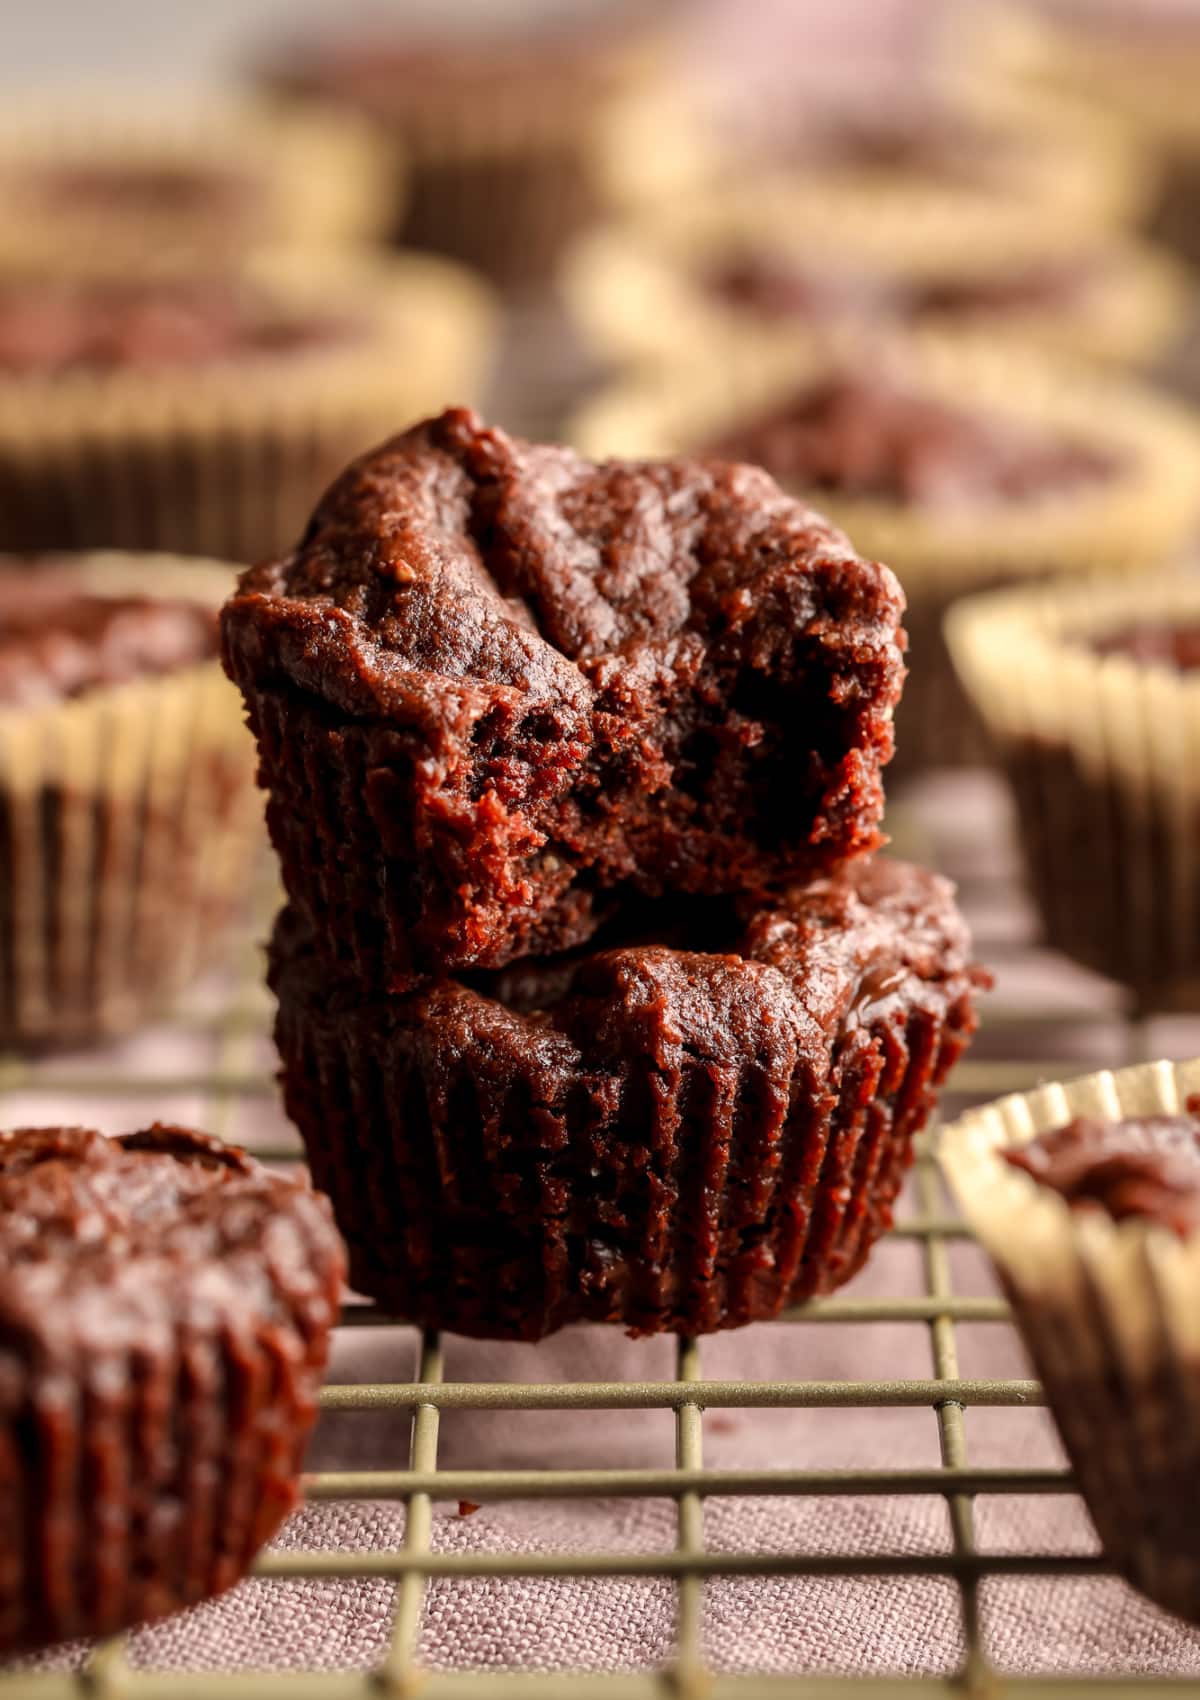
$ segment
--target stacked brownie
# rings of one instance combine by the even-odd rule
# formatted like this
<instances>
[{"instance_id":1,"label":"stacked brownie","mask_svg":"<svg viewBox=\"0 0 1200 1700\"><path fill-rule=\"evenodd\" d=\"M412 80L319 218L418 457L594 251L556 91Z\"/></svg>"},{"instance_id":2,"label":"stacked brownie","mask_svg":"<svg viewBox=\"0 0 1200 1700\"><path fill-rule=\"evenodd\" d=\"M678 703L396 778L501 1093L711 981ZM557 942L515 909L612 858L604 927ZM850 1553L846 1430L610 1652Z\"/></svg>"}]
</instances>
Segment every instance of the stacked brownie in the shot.
<instances>
[{"instance_id":1,"label":"stacked brownie","mask_svg":"<svg viewBox=\"0 0 1200 1700\"><path fill-rule=\"evenodd\" d=\"M571 1320L615 1320L640 1331L701 1331L748 1322L846 1280L887 1225L914 1134L973 1028L977 974L949 886L921 870L879 859L882 782L903 675L902 595L889 569L857 557L846 538L757 469L708 461L591 463L564 449L522 443L455 409L359 459L327 493L293 556L246 572L224 612L225 665L245 695L289 901L270 945L285 1098L349 1244L354 1285L411 1320L474 1334L535 1338Z\"/></svg>"}]
</instances>

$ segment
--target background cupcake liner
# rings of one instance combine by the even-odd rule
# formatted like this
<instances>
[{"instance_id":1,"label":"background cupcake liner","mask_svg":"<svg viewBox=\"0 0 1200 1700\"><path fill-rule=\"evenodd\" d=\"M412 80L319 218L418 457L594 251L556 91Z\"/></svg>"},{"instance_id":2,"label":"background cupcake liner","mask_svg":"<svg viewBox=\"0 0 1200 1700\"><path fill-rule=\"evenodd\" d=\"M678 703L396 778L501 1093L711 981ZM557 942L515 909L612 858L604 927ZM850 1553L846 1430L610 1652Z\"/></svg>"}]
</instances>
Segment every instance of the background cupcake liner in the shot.
<instances>
[{"instance_id":1,"label":"background cupcake liner","mask_svg":"<svg viewBox=\"0 0 1200 1700\"><path fill-rule=\"evenodd\" d=\"M696 270L741 251L793 254L800 268L908 283L993 281L1043 267L1103 266L1103 272L1082 298L1030 307L962 313L927 311L918 320L921 331L1012 339L1110 364L1149 364L1181 337L1191 317L1192 293L1187 274L1171 257L1130 239L1088 239L1068 217L985 201L967 204L929 186L896 187L847 198L833 185L797 182L780 175L692 197L643 217L602 227L576 244L563 260L562 287L570 311L598 358L618 361L710 363L714 349L743 348L779 356L791 341L802 343L863 321L863 309L849 289L844 314L815 323L764 320L713 295ZM878 325L879 307L871 303L871 325Z\"/></svg>"},{"instance_id":2,"label":"background cupcake liner","mask_svg":"<svg viewBox=\"0 0 1200 1700\"><path fill-rule=\"evenodd\" d=\"M1200 114L1194 97L1200 74L1200 33L1194 12L1180 6L1172 20L1167 9L1154 16L1154 8L1130 0L1122 7L1082 9L1076 21L1065 13L1028 21L1028 51L1009 69L1022 80L1051 89L1064 90L1117 113L1149 138L1179 146L1200 148Z\"/></svg>"},{"instance_id":3,"label":"background cupcake liner","mask_svg":"<svg viewBox=\"0 0 1200 1700\"><path fill-rule=\"evenodd\" d=\"M402 165L389 158L372 131L350 114L284 112L261 100L174 95L169 102L135 89L102 91L87 87L50 96L12 95L0 115L0 204L7 214L0 226L0 264L37 263L52 269L102 255L107 263L159 262L165 252L212 267L221 260L260 248L327 248L373 242L385 234L404 193ZM49 200L38 190L41 173L75 169L103 173L173 171L202 180L207 172L233 188L229 200L208 208L165 198L158 208L100 198L98 204Z\"/></svg>"},{"instance_id":4,"label":"background cupcake liner","mask_svg":"<svg viewBox=\"0 0 1200 1700\"><path fill-rule=\"evenodd\" d=\"M939 1150L944 1171L968 1219L997 1265L1106 1553L1132 1583L1169 1611L1200 1621L1200 1533L1194 1512L1200 1481L1200 1235L1187 1242L1144 1220L1116 1224L1099 1211L1073 1212L1061 1197L1005 1162L997 1153L1082 1115L1104 1118L1181 1114L1190 1095L1200 1090L1200 1062L1151 1064L1049 1086L972 1111L942 1133Z\"/></svg>"},{"instance_id":5,"label":"background cupcake liner","mask_svg":"<svg viewBox=\"0 0 1200 1700\"><path fill-rule=\"evenodd\" d=\"M98 689L38 708L0 708L0 1043L21 1045L80 1041L129 1027L159 1013L183 986L227 947L229 925L246 901L264 844L251 741L243 728L239 700L214 660L160 676ZM209 563L99 555L78 570L87 588L106 593L195 598L216 606L231 584L231 570Z\"/></svg>"},{"instance_id":6,"label":"background cupcake liner","mask_svg":"<svg viewBox=\"0 0 1200 1700\"><path fill-rule=\"evenodd\" d=\"M1179 552L1200 519L1200 435L1190 413L1132 384L989 342L928 336L872 341L848 336L741 351L735 359L651 373L600 395L568 426L568 437L587 454L599 457L693 452L728 432L737 420L765 411L805 384L844 367L889 375L953 406L1070 437L1125 457L1125 466L1109 481L1034 503L983 504L939 511L798 490L847 532L858 552L886 562L899 576L908 601L909 675L897 717L897 756L891 772L978 759L987 752L946 655L940 629L947 607L968 590L1053 574L1107 571L1129 574L1160 566Z\"/></svg>"},{"instance_id":7,"label":"background cupcake liner","mask_svg":"<svg viewBox=\"0 0 1200 1700\"><path fill-rule=\"evenodd\" d=\"M566 244L601 210L602 174L596 162L602 128L620 122L621 101L656 78L664 45L660 31L643 25L625 36L580 43L578 56L550 62L535 88L526 68L509 78L503 56L486 82L439 74L436 62L416 74L391 111L378 110L375 130L402 163L409 197L394 208L392 228L407 244L454 255L511 289L541 284ZM285 69L266 80L290 104L352 110L354 101L305 90L303 77L291 78Z\"/></svg>"},{"instance_id":8,"label":"background cupcake liner","mask_svg":"<svg viewBox=\"0 0 1200 1700\"><path fill-rule=\"evenodd\" d=\"M322 489L349 460L436 406L474 396L487 376L497 315L486 287L449 261L412 253L372 262L309 262L278 254L258 257L238 271L282 311L344 317L356 331L343 342L191 368L0 378L0 546L17 551L69 548L162 549L248 561L281 551L294 543Z\"/></svg>"},{"instance_id":9,"label":"background cupcake liner","mask_svg":"<svg viewBox=\"0 0 1200 1700\"><path fill-rule=\"evenodd\" d=\"M916 980L900 1011L846 1027L820 1080L797 1067L791 1097L772 1072L787 1034L766 1030L736 1065L705 1055L704 1043L682 1046L678 1069L664 1071L632 1041L610 1070L581 1056L567 1035L522 1023L514 1046L514 1024L496 1002L445 981L411 999L364 999L353 981L334 988L297 947L294 917L284 914L272 948L271 982L280 1000L276 1031L287 1111L302 1133L316 1182L329 1195L350 1252L352 1285L408 1319L470 1335L535 1338L575 1320L611 1321L639 1331L708 1332L772 1316L786 1304L838 1286L855 1273L888 1226L915 1132L926 1121L939 1085L973 1031L972 976L959 970L955 994ZM551 1102L540 1097L535 1068L561 1050L561 1090ZM630 1133L627 1144L595 1133L617 1094ZM465 1002L471 1006L468 1040L456 1015Z\"/></svg>"},{"instance_id":10,"label":"background cupcake liner","mask_svg":"<svg viewBox=\"0 0 1200 1700\"><path fill-rule=\"evenodd\" d=\"M1138 223L1154 200L1158 184L1158 164L1127 128L1087 102L985 78L963 79L948 112L1002 137L1008 135L1019 147L1008 164L998 166L994 181L984 185L950 183L918 170L907 175L907 192L928 198L931 208L943 200L948 220L956 215L982 218L985 204L1023 216L1033 226L1039 218L1086 241L1091 234ZM826 173L817 167L806 174L814 193L856 208L861 218L888 217L888 204L895 192L906 193L905 177L892 171L836 170Z\"/></svg>"},{"instance_id":11,"label":"background cupcake liner","mask_svg":"<svg viewBox=\"0 0 1200 1700\"><path fill-rule=\"evenodd\" d=\"M1200 33L1195 14L1181 9L1175 18L1150 16L1152 8L1131 4L1109 15L1041 19L1031 51L1015 70L1022 83L1092 102L1120 118L1145 149L1154 151L1163 181L1163 194L1152 223L1154 233L1194 263L1200 260L1200 113L1195 96L1200 82Z\"/></svg>"},{"instance_id":12,"label":"background cupcake liner","mask_svg":"<svg viewBox=\"0 0 1200 1700\"><path fill-rule=\"evenodd\" d=\"M1128 985L1150 1008L1195 1007L1200 999L1200 675L1090 651L1087 638L1149 623L1200 625L1200 578L1183 576L1051 586L967 600L952 613L946 631L954 660L1012 781L1027 871L1049 944Z\"/></svg>"}]
</instances>

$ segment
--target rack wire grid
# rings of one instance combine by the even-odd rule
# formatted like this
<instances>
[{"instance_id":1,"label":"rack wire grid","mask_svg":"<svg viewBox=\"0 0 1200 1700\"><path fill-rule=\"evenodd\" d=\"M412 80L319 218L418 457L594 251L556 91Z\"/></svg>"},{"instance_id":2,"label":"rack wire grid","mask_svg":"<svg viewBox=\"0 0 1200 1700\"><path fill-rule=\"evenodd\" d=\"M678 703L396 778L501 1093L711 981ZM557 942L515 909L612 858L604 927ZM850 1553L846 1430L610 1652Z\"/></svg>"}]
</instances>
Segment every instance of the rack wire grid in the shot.
<instances>
[{"instance_id":1,"label":"rack wire grid","mask_svg":"<svg viewBox=\"0 0 1200 1700\"><path fill-rule=\"evenodd\" d=\"M569 1692L579 1700L749 1700L755 1696L987 1694L1084 1694L1095 1680L1000 1672L989 1647L986 1588L995 1578L1062 1578L1103 1573L1105 1561L1093 1550L989 1551L977 1536L976 1497L1067 1495L1073 1486L1064 1469L973 1465L968 1448L967 1413L1042 1404L1038 1385L1020 1377L981 1380L960 1371L960 1332L966 1324L1004 1327L1008 1310L998 1297L956 1291L952 1253L967 1231L948 1209L928 1143L917 1154L910 1207L893 1234L918 1251L924 1289L913 1296L838 1294L784 1317L857 1329L878 1323L920 1325L933 1364L896 1362L894 1378L858 1380L737 1380L706 1374L707 1340L678 1339L672 1376L652 1380L447 1380L443 1342L435 1332L421 1339L411 1381L326 1386L323 1410L396 1412L404 1449L385 1470L314 1471L304 1482L308 1501L395 1500L407 1507L401 1542L385 1552L270 1551L260 1558L257 1575L282 1580L374 1577L396 1584L389 1644L371 1669L342 1672L178 1672L133 1667L122 1637L95 1649L77 1670L0 1675L0 1700L64 1700L82 1694L120 1700L296 1700L420 1694L431 1700L505 1700ZM962 1653L958 1669L925 1676L716 1673L706 1661L702 1624L706 1586L716 1577L769 1577L942 1578L957 1591ZM417 1646L429 1586L443 1578L491 1578L499 1588L529 1577L665 1578L675 1587L675 1650L659 1669L619 1674L538 1675L527 1670L422 1671ZM275 1090L265 1035L270 1014L254 949L232 996L200 1002L176 1017L165 1039L211 1046L211 1070L144 1064L145 1040L97 1057L30 1063L9 1058L0 1068L0 1113L6 1126L66 1100L121 1115L168 1116L189 1099L201 1125L243 1143L267 1162L295 1162L294 1146L252 1135ZM948 1508L949 1536L945 1551L872 1553L711 1550L705 1543L705 1502L743 1496L853 1498L935 1496ZM897 1406L925 1411L936 1435L938 1462L931 1467L807 1469L802 1455L787 1469L705 1467L705 1415L761 1409L880 1412ZM674 1424L674 1464L651 1468L455 1468L439 1466L439 1430L444 1413L506 1412L514 1423L533 1412L658 1412ZM648 1496L674 1504L674 1547L660 1552L433 1550L435 1504L460 1500L466 1510L508 1501L630 1500ZM949 1103L953 1107L1087 1066L1087 1058L1023 1055L1018 1036L1067 1037L1084 1025L1104 1048L1146 1045L1113 1015L1060 1002L1042 1009L1027 993L1006 998L1001 990L985 1013L982 1045L958 1069ZM905 844L957 872L981 957L994 966L1024 952L1006 872L977 867L979 835L959 830L978 811L956 803L935 825L915 806L902 818ZM360 1330L393 1323L370 1306L351 1304L342 1315L344 1328ZM1142 1673L1104 1684L1113 1696L1163 1692ZM983 808L983 837L993 835Z\"/></svg>"}]
</instances>

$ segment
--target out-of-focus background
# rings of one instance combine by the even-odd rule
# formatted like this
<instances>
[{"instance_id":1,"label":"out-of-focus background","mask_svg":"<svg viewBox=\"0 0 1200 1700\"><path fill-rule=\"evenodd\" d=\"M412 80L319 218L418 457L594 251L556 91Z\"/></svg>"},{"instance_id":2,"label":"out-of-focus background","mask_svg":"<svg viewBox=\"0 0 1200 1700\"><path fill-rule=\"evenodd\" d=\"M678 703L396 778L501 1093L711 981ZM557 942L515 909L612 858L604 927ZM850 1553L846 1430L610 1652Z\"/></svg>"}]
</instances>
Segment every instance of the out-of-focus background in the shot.
<instances>
[{"instance_id":1,"label":"out-of-focus background","mask_svg":"<svg viewBox=\"0 0 1200 1700\"><path fill-rule=\"evenodd\" d=\"M152 584L181 583L196 555L233 567L288 550L332 477L357 453L447 403L476 404L509 430L567 442L592 457L711 454L760 464L898 572L907 597L911 672L898 714L889 799L938 792L992 844L1020 841L1028 928L1060 958L1104 974L1144 1011L1191 1006L1200 977L1200 860L1184 763L1145 738L1092 739L1081 685L1050 702L1045 680L1076 675L1083 626L1058 596L1105 615L1125 653L1131 702L1104 723L1136 724L1146 608L1164 629L1190 621L1200 497L1195 261L1200 254L1200 5L1167 0L430 0L355 6L228 0L179 7L140 0L48 1L5 16L0 101L0 552L158 551ZM125 1024L190 975L191 961L118 987L119 1022L82 1000L71 1033ZM1047 820L1048 797L1058 813L1096 821L1103 881L1077 901L1077 840ZM993 660L1024 619L1059 632L1027 682ZM31 1002L10 986L9 1038L46 1037L54 998L43 985ZM1172 673L1180 702L1152 724L1191 724L1190 672ZM998 611L978 599L1001 588L1036 598L1052 600ZM59 939L66 910L32 927L35 939ZM222 861L230 891L246 885L233 851ZM195 912L196 948L221 936ZM93 939L72 961L98 962Z\"/></svg>"}]
</instances>

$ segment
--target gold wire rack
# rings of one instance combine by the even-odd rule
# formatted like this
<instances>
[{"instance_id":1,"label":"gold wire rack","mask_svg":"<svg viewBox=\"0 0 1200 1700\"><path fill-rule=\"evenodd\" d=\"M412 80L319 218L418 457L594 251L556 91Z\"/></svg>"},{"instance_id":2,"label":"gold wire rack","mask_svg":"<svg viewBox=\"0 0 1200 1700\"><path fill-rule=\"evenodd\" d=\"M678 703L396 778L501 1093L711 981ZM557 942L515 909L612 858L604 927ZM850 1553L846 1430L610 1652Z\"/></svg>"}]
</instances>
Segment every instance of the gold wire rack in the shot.
<instances>
[{"instance_id":1,"label":"gold wire rack","mask_svg":"<svg viewBox=\"0 0 1200 1700\"><path fill-rule=\"evenodd\" d=\"M395 1500L407 1508L403 1538L393 1551L271 1551L261 1557L256 1574L279 1580L382 1578L397 1584L389 1646L372 1669L341 1672L165 1671L131 1666L121 1637L96 1649L78 1670L0 1674L0 1700L77 1700L82 1694L122 1700L355 1700L385 1694L443 1700L522 1700L567 1695L582 1700L750 1700L759 1697L982 1695L1127 1696L1199 1689L1186 1679L1038 1677L1000 1673L989 1656L984 1585L995 1578L1095 1575L1106 1569L1099 1555L1074 1551L990 1552L977 1539L975 1497L1065 1495L1073 1488L1063 1469L972 1466L963 1414L973 1408L1041 1405L1040 1387L1028 1378L975 1379L960 1372L958 1331L963 1324L1005 1324L1008 1308L997 1298L956 1291L950 1249L968 1233L947 1210L931 1152L924 1146L914 1170L915 1211L893 1231L919 1251L923 1291L913 1296L858 1297L852 1292L811 1303L780 1320L856 1327L876 1323L920 1324L927 1334L934 1374L883 1380L730 1380L705 1375L706 1341L679 1339L671 1379L506 1382L447 1380L441 1337L425 1334L409 1382L327 1386L322 1400L325 1412L388 1411L407 1419L407 1458L384 1470L316 1472L304 1484L309 1502ZM943 1578L957 1590L964 1654L958 1671L932 1676L716 1674L706 1665L702 1617L706 1580L729 1577ZM493 1578L500 1584L534 1576L667 1579L675 1588L675 1653L660 1669L628 1674L538 1674L525 1670L422 1671L417 1646L429 1583L442 1578ZM269 1016L256 951L249 954L237 993L218 1010L179 1015L175 1030L209 1044L213 1067L197 1072L7 1061L0 1065L0 1125L17 1095L26 1120L35 1102L118 1097L157 1116L164 1101L195 1094L205 1126L222 1135L275 1092L262 1036ZM733 1410L879 1410L898 1407L925 1409L936 1429L939 1463L927 1468L813 1469L705 1468L705 1413ZM948 1508L950 1537L943 1552L875 1554L712 1551L705 1546L703 1507L706 1499L764 1496L940 1498ZM674 1421L675 1465L665 1468L507 1469L439 1467L439 1426L443 1412L636 1411L669 1412ZM674 1549L658 1553L437 1551L432 1546L433 1508L437 1501L597 1500L668 1499L674 1506ZM961 1064L954 1083L955 1104L1026 1086L1056 1067L1002 1054ZM984 1019L992 1035L1037 1018L1036 1010L996 1003ZM371 1306L352 1304L343 1313L343 1327L361 1329L394 1324ZM295 1147L244 1137L238 1140L268 1162L295 1161Z\"/></svg>"}]
</instances>

